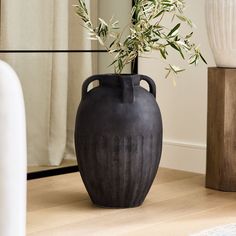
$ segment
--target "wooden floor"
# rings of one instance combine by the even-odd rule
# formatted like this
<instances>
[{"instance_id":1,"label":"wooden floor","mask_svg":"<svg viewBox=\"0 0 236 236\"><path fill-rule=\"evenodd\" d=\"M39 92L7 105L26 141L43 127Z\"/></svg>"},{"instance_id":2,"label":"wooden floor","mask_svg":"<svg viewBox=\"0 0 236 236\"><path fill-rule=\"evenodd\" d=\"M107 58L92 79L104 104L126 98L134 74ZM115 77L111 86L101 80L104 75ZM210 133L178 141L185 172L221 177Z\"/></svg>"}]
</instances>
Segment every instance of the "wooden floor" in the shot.
<instances>
[{"instance_id":1,"label":"wooden floor","mask_svg":"<svg viewBox=\"0 0 236 236\"><path fill-rule=\"evenodd\" d=\"M144 204L139 208L115 210L98 208L92 205L82 183L79 173L75 173L42 179L28 181L28 212L27 235L34 236L85 236L90 235L101 236L112 236L116 235L139 236L183 236L222 224L232 223L236 223L236 193L228 193L220 192L204 188L204 176L202 175L172 170L166 169L160 169L157 178L152 187L148 195Z\"/></svg>"}]
</instances>

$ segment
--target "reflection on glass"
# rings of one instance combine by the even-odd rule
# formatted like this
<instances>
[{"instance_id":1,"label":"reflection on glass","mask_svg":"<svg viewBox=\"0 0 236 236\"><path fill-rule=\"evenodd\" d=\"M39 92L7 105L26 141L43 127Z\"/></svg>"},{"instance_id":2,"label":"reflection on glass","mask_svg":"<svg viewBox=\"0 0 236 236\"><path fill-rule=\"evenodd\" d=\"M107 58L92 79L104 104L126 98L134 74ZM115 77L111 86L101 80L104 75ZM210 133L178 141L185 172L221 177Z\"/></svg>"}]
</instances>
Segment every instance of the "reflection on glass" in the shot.
<instances>
[{"instance_id":1,"label":"reflection on glass","mask_svg":"<svg viewBox=\"0 0 236 236\"><path fill-rule=\"evenodd\" d=\"M105 53L16 53L6 54L2 53L0 59L6 61L14 68L18 75L23 88L26 110L27 126L28 148L28 171L31 172L74 165L76 164L75 157L73 136L76 110L80 101L82 82L88 77L94 74L113 73L113 67L107 67L113 60L112 56ZM81 25L82 23L75 13L72 5L76 4L77 0L65 0L61 1L47 0L23 0L19 1L11 0L1 0L1 19L0 50L99 50L103 49L97 42L88 40L88 31ZM130 12L133 1L121 0L117 1L113 0L85 0L89 7L94 24L96 24L98 17L109 20L112 16L120 21L120 27L127 26L130 21ZM131 66L127 66L123 73L131 73Z\"/></svg>"},{"instance_id":2,"label":"reflection on glass","mask_svg":"<svg viewBox=\"0 0 236 236\"><path fill-rule=\"evenodd\" d=\"M61 1L47 0L23 0L19 1L13 0L1 0L1 28L0 49L15 50L68 50L85 50L98 49L97 43L88 40L88 32L81 25L82 23L76 14L73 5L77 3L77 0L65 0ZM123 26L127 25L130 20L131 1L123 0L116 1L114 0L86 0L92 18L95 26L98 17L108 20L113 16L120 21L120 25Z\"/></svg>"}]
</instances>

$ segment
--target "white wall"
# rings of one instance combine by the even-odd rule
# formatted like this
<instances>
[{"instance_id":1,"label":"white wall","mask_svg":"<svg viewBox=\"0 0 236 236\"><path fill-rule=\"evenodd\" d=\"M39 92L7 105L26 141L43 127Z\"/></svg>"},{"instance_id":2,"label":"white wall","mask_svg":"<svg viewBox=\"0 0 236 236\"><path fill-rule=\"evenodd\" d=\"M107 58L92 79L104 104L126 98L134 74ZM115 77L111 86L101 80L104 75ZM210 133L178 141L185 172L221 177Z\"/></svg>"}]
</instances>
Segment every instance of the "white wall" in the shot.
<instances>
[{"instance_id":1,"label":"white wall","mask_svg":"<svg viewBox=\"0 0 236 236\"><path fill-rule=\"evenodd\" d=\"M206 130L207 108L207 66L214 66L215 65L208 41L205 20L204 6L205 0L188 0L186 13L198 27L194 29L195 35L195 41L199 43L203 53L208 62L208 65L202 63L197 67L189 67L187 71L182 74L176 80L178 85L174 87L171 79L166 81L163 63L155 59L148 59L140 58L139 65L139 73L148 75L156 81L158 95L157 100L160 106L162 112L164 129L164 142L161 166L171 168L183 170L203 173L205 172L206 152ZM176 65L181 65L181 59L174 54L170 56ZM159 58L159 54L151 55Z\"/></svg>"}]
</instances>

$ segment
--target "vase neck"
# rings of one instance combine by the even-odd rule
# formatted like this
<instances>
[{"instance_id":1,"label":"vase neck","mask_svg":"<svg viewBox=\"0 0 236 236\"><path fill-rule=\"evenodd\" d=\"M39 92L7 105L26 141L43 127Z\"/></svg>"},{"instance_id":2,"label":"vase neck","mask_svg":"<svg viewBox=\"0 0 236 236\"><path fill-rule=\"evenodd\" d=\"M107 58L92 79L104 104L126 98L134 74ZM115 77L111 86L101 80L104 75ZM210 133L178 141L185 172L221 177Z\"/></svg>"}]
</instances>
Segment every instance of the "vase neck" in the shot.
<instances>
[{"instance_id":1,"label":"vase neck","mask_svg":"<svg viewBox=\"0 0 236 236\"><path fill-rule=\"evenodd\" d=\"M106 74L102 75L97 75L100 77L99 82L100 80L100 85L103 86L120 87L127 83L130 84L131 82L134 86L138 86L140 83L140 75L136 74Z\"/></svg>"}]
</instances>

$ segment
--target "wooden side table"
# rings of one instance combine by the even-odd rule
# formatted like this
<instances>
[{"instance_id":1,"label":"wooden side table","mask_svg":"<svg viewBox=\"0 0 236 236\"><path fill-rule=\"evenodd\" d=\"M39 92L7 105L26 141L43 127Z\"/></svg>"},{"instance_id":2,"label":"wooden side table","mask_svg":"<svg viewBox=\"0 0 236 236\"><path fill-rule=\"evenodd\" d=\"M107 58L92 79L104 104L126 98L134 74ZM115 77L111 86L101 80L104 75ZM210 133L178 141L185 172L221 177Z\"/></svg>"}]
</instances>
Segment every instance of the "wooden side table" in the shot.
<instances>
[{"instance_id":1,"label":"wooden side table","mask_svg":"<svg viewBox=\"0 0 236 236\"><path fill-rule=\"evenodd\" d=\"M206 183L206 187L224 191L236 191L236 69L232 68L208 68L208 116L207 120L208 124L207 127L207 162Z\"/></svg>"}]
</instances>

